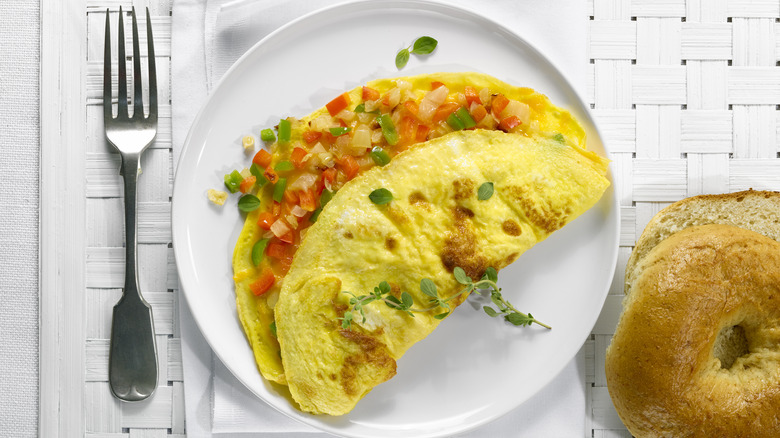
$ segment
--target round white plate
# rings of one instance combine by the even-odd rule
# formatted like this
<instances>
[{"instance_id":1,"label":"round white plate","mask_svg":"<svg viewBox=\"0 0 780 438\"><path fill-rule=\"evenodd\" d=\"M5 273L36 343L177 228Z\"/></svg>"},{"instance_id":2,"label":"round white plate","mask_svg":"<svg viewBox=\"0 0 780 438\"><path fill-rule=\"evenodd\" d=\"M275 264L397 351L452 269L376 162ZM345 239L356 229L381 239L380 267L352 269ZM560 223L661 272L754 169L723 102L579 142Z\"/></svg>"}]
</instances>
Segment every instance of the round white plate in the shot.
<instances>
[{"instance_id":1,"label":"round white plate","mask_svg":"<svg viewBox=\"0 0 780 438\"><path fill-rule=\"evenodd\" d=\"M520 37L492 21L461 9L422 1L375 1L344 4L312 13L274 32L247 52L223 77L192 126L178 165L173 194L173 241L181 286L197 324L214 351L231 372L261 399L289 416L329 432L347 436L400 437L447 436L481 425L517 407L552 380L578 352L600 313L616 264L618 241L618 206L612 187L594 208L520 257L498 276L506 298L522 311L527 311L554 328L549 331L537 326L518 328L484 315L479 300L470 299L427 338L413 347L399 360L397 376L373 389L350 414L339 417L313 416L299 412L260 376L236 314L231 263L234 244L242 225L234 195L221 209L206 201L206 189L221 187L223 175L250 162L239 144L242 136L276 124L280 117L306 115L340 93L375 78L443 71L481 71L516 85L529 86L549 96L553 102L574 112L588 132L588 147L606 157L606 152L587 107L560 72L540 53ZM421 35L431 35L440 42L434 54L426 57L413 56L406 68L399 72L394 65L395 53Z\"/></svg>"}]
</instances>

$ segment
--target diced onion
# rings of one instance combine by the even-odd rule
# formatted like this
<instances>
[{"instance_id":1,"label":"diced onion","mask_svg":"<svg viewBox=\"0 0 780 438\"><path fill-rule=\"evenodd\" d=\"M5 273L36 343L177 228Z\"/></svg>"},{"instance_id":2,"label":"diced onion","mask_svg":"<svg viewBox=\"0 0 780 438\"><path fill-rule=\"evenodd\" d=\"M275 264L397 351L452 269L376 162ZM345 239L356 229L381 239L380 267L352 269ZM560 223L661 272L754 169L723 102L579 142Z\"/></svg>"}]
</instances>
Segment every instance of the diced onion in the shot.
<instances>
[{"instance_id":1,"label":"diced onion","mask_svg":"<svg viewBox=\"0 0 780 438\"><path fill-rule=\"evenodd\" d=\"M527 104L514 100L510 100L505 109L501 113L501 119L515 115L525 126L530 122L530 108Z\"/></svg>"},{"instance_id":2,"label":"diced onion","mask_svg":"<svg viewBox=\"0 0 780 438\"><path fill-rule=\"evenodd\" d=\"M307 211L298 205L296 205L291 209L291 213L296 217L302 217L306 215Z\"/></svg>"},{"instance_id":3,"label":"diced onion","mask_svg":"<svg viewBox=\"0 0 780 438\"><path fill-rule=\"evenodd\" d=\"M312 187L316 182L318 178L317 176L311 173L304 173L297 177L294 181L287 186L288 190L301 190L305 191Z\"/></svg>"},{"instance_id":4,"label":"diced onion","mask_svg":"<svg viewBox=\"0 0 780 438\"><path fill-rule=\"evenodd\" d=\"M486 107L490 105L491 101L491 97L490 90L486 87L482 88L479 92L479 98L482 104Z\"/></svg>"},{"instance_id":5,"label":"diced onion","mask_svg":"<svg viewBox=\"0 0 780 438\"><path fill-rule=\"evenodd\" d=\"M393 108L400 103L401 95L401 90L397 87L392 88L388 93L388 107Z\"/></svg>"},{"instance_id":6,"label":"diced onion","mask_svg":"<svg viewBox=\"0 0 780 438\"><path fill-rule=\"evenodd\" d=\"M277 220L271 225L270 230L276 237L280 238L292 230L283 220Z\"/></svg>"},{"instance_id":7,"label":"diced onion","mask_svg":"<svg viewBox=\"0 0 780 438\"><path fill-rule=\"evenodd\" d=\"M353 135L351 139L351 147L354 149L359 148L363 148L363 149L371 147L371 131L369 127L364 124L359 124L355 129Z\"/></svg>"},{"instance_id":8,"label":"diced onion","mask_svg":"<svg viewBox=\"0 0 780 438\"><path fill-rule=\"evenodd\" d=\"M446 86L442 85L426 94L420 103L417 116L422 122L429 122L431 121L436 110L446 99L449 91Z\"/></svg>"},{"instance_id":9,"label":"diced onion","mask_svg":"<svg viewBox=\"0 0 780 438\"><path fill-rule=\"evenodd\" d=\"M365 112L370 112L376 110L379 106L381 102L380 98L375 100L368 100L364 102L364 106Z\"/></svg>"},{"instance_id":10,"label":"diced onion","mask_svg":"<svg viewBox=\"0 0 780 438\"><path fill-rule=\"evenodd\" d=\"M286 216L286 219L292 229L297 229L298 223L297 217L292 214L290 214Z\"/></svg>"},{"instance_id":11,"label":"diced onion","mask_svg":"<svg viewBox=\"0 0 780 438\"><path fill-rule=\"evenodd\" d=\"M349 123L355 119L356 115L356 113L350 110L346 109L345 109L336 114L336 118L342 119L343 120L347 123Z\"/></svg>"},{"instance_id":12,"label":"diced onion","mask_svg":"<svg viewBox=\"0 0 780 438\"><path fill-rule=\"evenodd\" d=\"M338 126L338 123L331 116L327 115L322 115L311 121L310 126L311 130L317 132L324 131L331 127Z\"/></svg>"}]
</instances>

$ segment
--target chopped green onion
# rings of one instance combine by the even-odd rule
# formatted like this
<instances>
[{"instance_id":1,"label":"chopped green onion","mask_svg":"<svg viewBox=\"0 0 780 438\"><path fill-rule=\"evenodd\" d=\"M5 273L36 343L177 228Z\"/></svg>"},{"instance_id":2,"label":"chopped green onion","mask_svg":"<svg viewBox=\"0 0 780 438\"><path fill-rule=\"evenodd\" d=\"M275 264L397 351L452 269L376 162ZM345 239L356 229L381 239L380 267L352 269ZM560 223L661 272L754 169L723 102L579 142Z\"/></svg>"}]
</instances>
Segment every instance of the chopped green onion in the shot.
<instances>
[{"instance_id":1,"label":"chopped green onion","mask_svg":"<svg viewBox=\"0 0 780 438\"><path fill-rule=\"evenodd\" d=\"M224 176L224 181L225 185L231 193L236 193L239 189L240 185L244 178L237 170L233 170L232 172Z\"/></svg>"},{"instance_id":2,"label":"chopped green onion","mask_svg":"<svg viewBox=\"0 0 780 438\"><path fill-rule=\"evenodd\" d=\"M456 131L465 129L465 124L459 119L457 115L453 112L454 113L450 114L446 120L449 126Z\"/></svg>"},{"instance_id":3,"label":"chopped green onion","mask_svg":"<svg viewBox=\"0 0 780 438\"><path fill-rule=\"evenodd\" d=\"M334 128L329 128L331 135L336 136L340 136L345 134L349 132L351 128L347 127L332 127Z\"/></svg>"},{"instance_id":4,"label":"chopped green onion","mask_svg":"<svg viewBox=\"0 0 780 438\"><path fill-rule=\"evenodd\" d=\"M286 161L281 161L275 165L274 170L278 172L290 171L294 169L295 167L291 161L290 161L284 160Z\"/></svg>"},{"instance_id":5,"label":"chopped green onion","mask_svg":"<svg viewBox=\"0 0 780 438\"><path fill-rule=\"evenodd\" d=\"M560 133L558 133L553 136L553 139L561 143L565 143L566 142L565 137Z\"/></svg>"},{"instance_id":6,"label":"chopped green onion","mask_svg":"<svg viewBox=\"0 0 780 438\"><path fill-rule=\"evenodd\" d=\"M254 266L257 266L261 263L266 247L270 240L271 239L261 239L254 244L252 250L251 256Z\"/></svg>"},{"instance_id":7,"label":"chopped green onion","mask_svg":"<svg viewBox=\"0 0 780 438\"><path fill-rule=\"evenodd\" d=\"M399 141L399 137L394 125L389 115L383 114L377 118L378 123L382 129L382 133L388 144L392 145L396 145Z\"/></svg>"},{"instance_id":8,"label":"chopped green onion","mask_svg":"<svg viewBox=\"0 0 780 438\"><path fill-rule=\"evenodd\" d=\"M365 103L361 103L357 105L354 110L355 113L364 113L365 111Z\"/></svg>"},{"instance_id":9,"label":"chopped green onion","mask_svg":"<svg viewBox=\"0 0 780 438\"><path fill-rule=\"evenodd\" d=\"M274 320L269 326L269 328L272 333L274 337L277 337L277 330L276 323Z\"/></svg>"},{"instance_id":10,"label":"chopped green onion","mask_svg":"<svg viewBox=\"0 0 780 438\"><path fill-rule=\"evenodd\" d=\"M370 154L371 157L376 164L380 166L384 166L390 162L390 157L380 146L375 146L372 150Z\"/></svg>"},{"instance_id":11,"label":"chopped green onion","mask_svg":"<svg viewBox=\"0 0 780 438\"><path fill-rule=\"evenodd\" d=\"M268 142L272 142L276 140L276 137L272 129L268 128L264 129L262 129L260 133L261 139L263 141Z\"/></svg>"},{"instance_id":12,"label":"chopped green onion","mask_svg":"<svg viewBox=\"0 0 780 438\"><path fill-rule=\"evenodd\" d=\"M238 207L241 211L246 212L250 212L256 210L261 205L261 201L255 196L251 194L246 194L241 197L238 202Z\"/></svg>"},{"instance_id":13,"label":"chopped green onion","mask_svg":"<svg viewBox=\"0 0 780 438\"><path fill-rule=\"evenodd\" d=\"M320 208L322 208L331 200L333 196L333 192L327 189L324 189L320 197Z\"/></svg>"},{"instance_id":14,"label":"chopped green onion","mask_svg":"<svg viewBox=\"0 0 780 438\"><path fill-rule=\"evenodd\" d=\"M287 178L280 178L277 182L274 187L273 194L273 200L277 202L281 202L282 201L287 182Z\"/></svg>"},{"instance_id":15,"label":"chopped green onion","mask_svg":"<svg viewBox=\"0 0 780 438\"><path fill-rule=\"evenodd\" d=\"M312 214L309 218L309 222L314 223L316 222L319 216L322 211L322 207L315 209Z\"/></svg>"},{"instance_id":16,"label":"chopped green onion","mask_svg":"<svg viewBox=\"0 0 780 438\"><path fill-rule=\"evenodd\" d=\"M264 170L254 162L250 167L250 173L256 177L256 183L257 187L262 187L270 181L266 178L264 174Z\"/></svg>"},{"instance_id":17,"label":"chopped green onion","mask_svg":"<svg viewBox=\"0 0 780 438\"><path fill-rule=\"evenodd\" d=\"M278 138L280 143L286 143L290 141L291 137L291 122L286 119L281 119L278 128Z\"/></svg>"},{"instance_id":18,"label":"chopped green onion","mask_svg":"<svg viewBox=\"0 0 780 438\"><path fill-rule=\"evenodd\" d=\"M455 113L458 119L462 122L466 129L468 129L476 127L476 123L469 113L465 107L460 107Z\"/></svg>"}]
</instances>

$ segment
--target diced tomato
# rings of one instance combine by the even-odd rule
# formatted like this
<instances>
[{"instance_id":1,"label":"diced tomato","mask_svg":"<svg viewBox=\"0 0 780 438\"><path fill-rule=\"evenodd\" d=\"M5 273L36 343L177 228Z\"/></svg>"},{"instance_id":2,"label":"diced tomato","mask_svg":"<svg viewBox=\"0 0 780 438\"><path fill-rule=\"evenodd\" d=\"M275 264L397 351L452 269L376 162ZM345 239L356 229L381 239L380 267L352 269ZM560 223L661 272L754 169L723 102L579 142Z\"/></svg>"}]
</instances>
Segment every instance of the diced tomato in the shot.
<instances>
[{"instance_id":1,"label":"diced tomato","mask_svg":"<svg viewBox=\"0 0 780 438\"><path fill-rule=\"evenodd\" d=\"M268 181L274 184L278 181L279 178L277 173L276 173L272 167L268 166L265 170L264 172L264 176L268 179Z\"/></svg>"},{"instance_id":2,"label":"diced tomato","mask_svg":"<svg viewBox=\"0 0 780 438\"><path fill-rule=\"evenodd\" d=\"M275 277L273 272L269 267L264 267L256 281L252 282L249 286L251 291L255 296L259 296L267 292L273 285L275 281Z\"/></svg>"},{"instance_id":3,"label":"diced tomato","mask_svg":"<svg viewBox=\"0 0 780 438\"><path fill-rule=\"evenodd\" d=\"M300 168L304 166L306 162L305 158L307 153L305 149L299 147L295 147L291 153L290 159L293 164L296 168Z\"/></svg>"},{"instance_id":4,"label":"diced tomato","mask_svg":"<svg viewBox=\"0 0 780 438\"><path fill-rule=\"evenodd\" d=\"M283 259L287 257L288 253L287 248L289 245L275 241L271 241L268 245L266 249L266 255L273 258L278 259Z\"/></svg>"},{"instance_id":5,"label":"diced tomato","mask_svg":"<svg viewBox=\"0 0 780 438\"><path fill-rule=\"evenodd\" d=\"M335 168L329 168L322 172L323 181L327 182L330 186L331 185L335 182L337 172Z\"/></svg>"},{"instance_id":6,"label":"diced tomato","mask_svg":"<svg viewBox=\"0 0 780 438\"><path fill-rule=\"evenodd\" d=\"M270 153L263 149L261 149L254 156L252 161L260 167L265 168L269 166L272 157Z\"/></svg>"},{"instance_id":7,"label":"diced tomato","mask_svg":"<svg viewBox=\"0 0 780 438\"><path fill-rule=\"evenodd\" d=\"M270 230L272 224L274 223L275 219L274 215L270 212L264 211L259 214L257 223L259 227L265 230Z\"/></svg>"},{"instance_id":8,"label":"diced tomato","mask_svg":"<svg viewBox=\"0 0 780 438\"><path fill-rule=\"evenodd\" d=\"M298 203L298 196L294 190L285 190L283 194L283 198L286 204L290 205L294 205Z\"/></svg>"},{"instance_id":9,"label":"diced tomato","mask_svg":"<svg viewBox=\"0 0 780 438\"><path fill-rule=\"evenodd\" d=\"M502 94L497 94L492 101L491 107L492 113L498 117L508 104L510 100Z\"/></svg>"},{"instance_id":10,"label":"diced tomato","mask_svg":"<svg viewBox=\"0 0 780 438\"><path fill-rule=\"evenodd\" d=\"M444 85L442 82L438 81L432 81L431 84L431 89L434 90Z\"/></svg>"},{"instance_id":11,"label":"diced tomato","mask_svg":"<svg viewBox=\"0 0 780 438\"><path fill-rule=\"evenodd\" d=\"M309 130L304 132L302 136L305 142L309 144L312 144L318 140L319 140L322 135L322 132L312 131Z\"/></svg>"},{"instance_id":12,"label":"diced tomato","mask_svg":"<svg viewBox=\"0 0 780 438\"><path fill-rule=\"evenodd\" d=\"M350 103L350 99L348 93L343 93L328 103L326 107L330 115L334 116L343 110L347 108Z\"/></svg>"},{"instance_id":13,"label":"diced tomato","mask_svg":"<svg viewBox=\"0 0 780 438\"><path fill-rule=\"evenodd\" d=\"M356 176L359 170L359 166L355 158L351 155L344 155L339 162L340 165L346 176L349 181Z\"/></svg>"},{"instance_id":14,"label":"diced tomato","mask_svg":"<svg viewBox=\"0 0 780 438\"><path fill-rule=\"evenodd\" d=\"M252 190L256 182L256 178L253 174L243 180L239 185L239 189L241 193L247 193Z\"/></svg>"},{"instance_id":15,"label":"diced tomato","mask_svg":"<svg viewBox=\"0 0 780 438\"><path fill-rule=\"evenodd\" d=\"M430 127L426 125L420 124L418 127L416 135L416 141L421 142L427 141L427 139L430 129Z\"/></svg>"},{"instance_id":16,"label":"diced tomato","mask_svg":"<svg viewBox=\"0 0 780 438\"><path fill-rule=\"evenodd\" d=\"M506 132L509 132L522 123L518 117L513 115L505 118L500 121L499 126L500 129Z\"/></svg>"},{"instance_id":17,"label":"diced tomato","mask_svg":"<svg viewBox=\"0 0 780 438\"><path fill-rule=\"evenodd\" d=\"M480 104L482 103L479 97L478 91L472 86L464 86L464 92L467 104L469 108L473 102Z\"/></svg>"},{"instance_id":18,"label":"diced tomato","mask_svg":"<svg viewBox=\"0 0 780 438\"><path fill-rule=\"evenodd\" d=\"M401 144L408 144L413 142L416 140L416 136L419 126L419 122L415 118L408 116L402 118L399 131Z\"/></svg>"},{"instance_id":19,"label":"diced tomato","mask_svg":"<svg viewBox=\"0 0 780 438\"><path fill-rule=\"evenodd\" d=\"M402 104L410 113L416 117L418 113L419 109L419 105L415 102L411 100L407 100Z\"/></svg>"},{"instance_id":20,"label":"diced tomato","mask_svg":"<svg viewBox=\"0 0 780 438\"><path fill-rule=\"evenodd\" d=\"M329 146L333 144L336 138L336 137L332 135L329 131L325 131L327 132L322 133L321 140L320 138L321 142L324 146Z\"/></svg>"},{"instance_id":21,"label":"diced tomato","mask_svg":"<svg viewBox=\"0 0 780 438\"><path fill-rule=\"evenodd\" d=\"M487 111L484 107L483 105L479 104L475 106L474 106L470 113L475 122L479 122L487 115Z\"/></svg>"},{"instance_id":22,"label":"diced tomato","mask_svg":"<svg viewBox=\"0 0 780 438\"><path fill-rule=\"evenodd\" d=\"M363 85L362 90L362 100L365 101L374 100L378 99L380 96L380 92L372 88Z\"/></svg>"},{"instance_id":23,"label":"diced tomato","mask_svg":"<svg viewBox=\"0 0 780 438\"><path fill-rule=\"evenodd\" d=\"M454 102L446 102L438 108L434 114L433 119L433 123L438 123L446 119L454 112L459 108L458 104Z\"/></svg>"},{"instance_id":24,"label":"diced tomato","mask_svg":"<svg viewBox=\"0 0 780 438\"><path fill-rule=\"evenodd\" d=\"M310 189L311 190L301 191L299 195L299 203L300 207L307 211L314 211L317 207L317 201L315 197L314 190Z\"/></svg>"}]
</instances>

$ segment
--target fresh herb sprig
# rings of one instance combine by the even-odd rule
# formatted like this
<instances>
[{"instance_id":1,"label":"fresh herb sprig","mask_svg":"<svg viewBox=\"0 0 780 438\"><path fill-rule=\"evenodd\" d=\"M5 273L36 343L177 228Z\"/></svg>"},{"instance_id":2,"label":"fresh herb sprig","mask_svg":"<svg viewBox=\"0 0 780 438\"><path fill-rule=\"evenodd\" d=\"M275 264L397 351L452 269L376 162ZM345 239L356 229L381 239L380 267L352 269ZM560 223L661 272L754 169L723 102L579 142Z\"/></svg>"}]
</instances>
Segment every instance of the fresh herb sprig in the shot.
<instances>
[{"instance_id":1,"label":"fresh herb sprig","mask_svg":"<svg viewBox=\"0 0 780 438\"><path fill-rule=\"evenodd\" d=\"M402 292L399 298L391 294L391 286L387 281L383 281L367 295L357 295L348 291L342 292L351 296L349 301L350 307L341 318L343 329L349 329L357 314L362 318L362 322L366 322L365 306L375 301L382 301L389 307L406 313L414 318L414 313L426 312L441 308L443 311L434 315L435 319L442 319L449 315L451 308L449 302L464 294L489 292L491 299L498 309L487 306L482 307L491 318L502 314L505 320L517 326L525 326L535 323L549 329L551 327L538 321L530 314L521 313L503 298L497 285L497 272L493 267L488 268L480 281L474 282L461 267L456 267L453 272L457 281L465 287L455 294L446 298L440 298L435 284L430 278L423 278L420 283L420 291L429 298L427 307L415 307L414 298L407 292Z\"/></svg>"},{"instance_id":2,"label":"fresh herb sprig","mask_svg":"<svg viewBox=\"0 0 780 438\"><path fill-rule=\"evenodd\" d=\"M488 306L483 306L484 312L492 317L503 316L506 321L516 326L529 326L534 323L551 330L549 325L543 323L535 319L530 313L526 314L519 311L510 303L503 298L501 291L497 284L497 272L493 267L488 267L479 281L475 282L468 276L462 268L456 267L453 272L458 282L466 286L466 289L479 295L488 294L491 300L498 309Z\"/></svg>"},{"instance_id":3,"label":"fresh herb sprig","mask_svg":"<svg viewBox=\"0 0 780 438\"><path fill-rule=\"evenodd\" d=\"M436 39L428 36L424 36L419 38L410 46L399 51L396 56L395 63L398 70L402 69L408 62L411 54L423 55L432 53L435 49L438 43Z\"/></svg>"}]
</instances>

